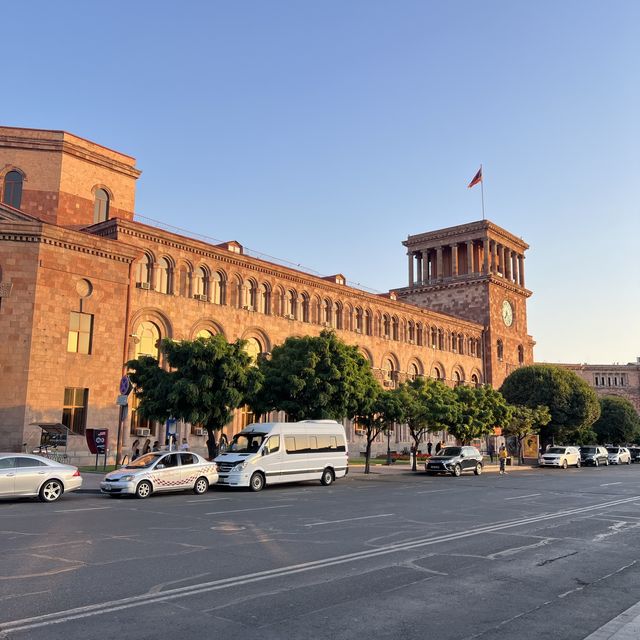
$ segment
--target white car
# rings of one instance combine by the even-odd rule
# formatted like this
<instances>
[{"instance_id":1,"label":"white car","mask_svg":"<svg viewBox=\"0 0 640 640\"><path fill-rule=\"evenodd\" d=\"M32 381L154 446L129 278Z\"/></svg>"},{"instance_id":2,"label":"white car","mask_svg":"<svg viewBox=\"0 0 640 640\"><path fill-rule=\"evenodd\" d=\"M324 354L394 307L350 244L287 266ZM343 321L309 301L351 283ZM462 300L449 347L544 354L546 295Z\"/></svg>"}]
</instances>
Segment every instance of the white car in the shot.
<instances>
[{"instance_id":1,"label":"white car","mask_svg":"<svg viewBox=\"0 0 640 640\"><path fill-rule=\"evenodd\" d=\"M214 464L194 452L151 452L140 457L118 470L108 473L100 484L102 492L111 496L127 494L142 498L148 498L153 492L191 490L198 495L206 493L210 485L218 483L218 475Z\"/></svg>"},{"instance_id":2,"label":"white car","mask_svg":"<svg viewBox=\"0 0 640 640\"><path fill-rule=\"evenodd\" d=\"M564 468L565 469L569 466L574 466L578 469L581 465L580 451L578 447L568 446L554 446L556 447L551 447L539 458L539 466L548 466Z\"/></svg>"},{"instance_id":3,"label":"white car","mask_svg":"<svg viewBox=\"0 0 640 640\"><path fill-rule=\"evenodd\" d=\"M53 502L59 499L63 493L79 489L82 484L82 478L77 467L71 465L63 464L41 456L30 454L0 453L0 498L38 496L42 502Z\"/></svg>"},{"instance_id":4,"label":"white car","mask_svg":"<svg viewBox=\"0 0 640 640\"><path fill-rule=\"evenodd\" d=\"M622 447L612 446L614 447L607 447L608 459L610 464L631 464L631 454L628 448Z\"/></svg>"}]
</instances>

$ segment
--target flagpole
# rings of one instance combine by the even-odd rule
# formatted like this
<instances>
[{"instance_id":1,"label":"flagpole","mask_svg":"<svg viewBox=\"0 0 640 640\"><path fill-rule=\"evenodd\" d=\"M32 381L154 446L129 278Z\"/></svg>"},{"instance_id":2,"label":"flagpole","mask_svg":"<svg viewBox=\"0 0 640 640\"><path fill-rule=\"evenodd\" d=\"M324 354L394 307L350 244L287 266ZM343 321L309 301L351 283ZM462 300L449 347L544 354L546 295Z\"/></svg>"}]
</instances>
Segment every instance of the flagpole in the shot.
<instances>
[{"instance_id":1,"label":"flagpole","mask_svg":"<svg viewBox=\"0 0 640 640\"><path fill-rule=\"evenodd\" d=\"M481 189L482 211L482 216L483 222L485 219L484 196L484 191L483 187L484 181L484 175L482 171L482 164L480 165L481 177Z\"/></svg>"}]
</instances>

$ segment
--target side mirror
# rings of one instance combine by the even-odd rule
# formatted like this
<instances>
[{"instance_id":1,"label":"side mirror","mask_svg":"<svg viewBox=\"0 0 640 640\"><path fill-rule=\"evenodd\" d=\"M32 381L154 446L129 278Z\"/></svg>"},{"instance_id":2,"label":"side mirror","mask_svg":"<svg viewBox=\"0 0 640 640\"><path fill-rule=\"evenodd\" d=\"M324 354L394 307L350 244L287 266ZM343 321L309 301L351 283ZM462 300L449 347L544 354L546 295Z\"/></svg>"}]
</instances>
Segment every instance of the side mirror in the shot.
<instances>
[{"instance_id":1,"label":"side mirror","mask_svg":"<svg viewBox=\"0 0 640 640\"><path fill-rule=\"evenodd\" d=\"M464 458L465 456L466 455L462 452L460 455L461 458Z\"/></svg>"},{"instance_id":2,"label":"side mirror","mask_svg":"<svg viewBox=\"0 0 640 640\"><path fill-rule=\"evenodd\" d=\"M267 449L262 449L261 454L263 456L267 455L268 452Z\"/></svg>"},{"instance_id":3,"label":"side mirror","mask_svg":"<svg viewBox=\"0 0 640 640\"><path fill-rule=\"evenodd\" d=\"M165 465L163 464L157 464L155 468L159 470L160 469L164 469L165 467Z\"/></svg>"}]
</instances>

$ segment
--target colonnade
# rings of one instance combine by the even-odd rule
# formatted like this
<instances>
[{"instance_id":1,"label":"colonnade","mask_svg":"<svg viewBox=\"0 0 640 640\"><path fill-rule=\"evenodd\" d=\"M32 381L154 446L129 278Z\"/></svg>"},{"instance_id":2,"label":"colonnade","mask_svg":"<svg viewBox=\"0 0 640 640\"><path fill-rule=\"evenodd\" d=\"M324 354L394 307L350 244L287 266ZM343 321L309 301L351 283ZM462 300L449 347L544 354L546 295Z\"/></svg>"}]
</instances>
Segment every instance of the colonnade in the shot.
<instances>
[{"instance_id":1,"label":"colonnade","mask_svg":"<svg viewBox=\"0 0 640 640\"><path fill-rule=\"evenodd\" d=\"M479 240L472 240L426 248L421 250L409 250L408 256L409 286L437 283L447 279L482 274L494 274L520 286L525 287L524 266L524 254L494 240L487 238Z\"/></svg>"}]
</instances>

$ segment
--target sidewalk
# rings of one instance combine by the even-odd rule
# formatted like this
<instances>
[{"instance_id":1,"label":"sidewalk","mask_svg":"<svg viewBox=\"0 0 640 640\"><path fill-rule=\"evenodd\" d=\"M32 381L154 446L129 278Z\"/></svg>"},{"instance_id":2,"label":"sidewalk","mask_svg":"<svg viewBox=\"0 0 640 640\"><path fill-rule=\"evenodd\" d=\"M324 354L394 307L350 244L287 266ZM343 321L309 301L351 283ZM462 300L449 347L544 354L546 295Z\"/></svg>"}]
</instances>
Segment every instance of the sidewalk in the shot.
<instances>
[{"instance_id":1,"label":"sidewalk","mask_svg":"<svg viewBox=\"0 0 640 640\"><path fill-rule=\"evenodd\" d=\"M104 472L100 471L95 472L81 471L81 475L83 480L82 487L75 493L100 493L100 482L106 474Z\"/></svg>"}]
</instances>

